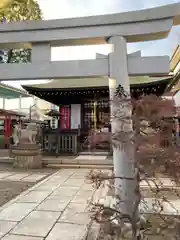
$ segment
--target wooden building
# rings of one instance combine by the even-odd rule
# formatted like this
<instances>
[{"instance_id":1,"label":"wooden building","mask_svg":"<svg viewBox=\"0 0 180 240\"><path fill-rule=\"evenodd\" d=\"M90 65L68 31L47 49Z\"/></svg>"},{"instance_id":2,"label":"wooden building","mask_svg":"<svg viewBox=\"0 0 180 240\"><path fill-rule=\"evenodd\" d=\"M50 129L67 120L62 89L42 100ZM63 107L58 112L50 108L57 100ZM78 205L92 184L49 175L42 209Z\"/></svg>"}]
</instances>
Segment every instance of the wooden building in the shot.
<instances>
[{"instance_id":1,"label":"wooden building","mask_svg":"<svg viewBox=\"0 0 180 240\"><path fill-rule=\"evenodd\" d=\"M19 111L9 110L5 109L5 101L6 99L11 100L19 99L20 102L21 100L21 98L28 97L29 97L29 94L22 90L5 84L1 82L0 83L0 96L2 103L1 101L0 118L0 149L9 148L9 139L12 134L13 129L13 125L17 123L20 119L22 119L27 115Z\"/></svg>"},{"instance_id":2,"label":"wooden building","mask_svg":"<svg viewBox=\"0 0 180 240\"><path fill-rule=\"evenodd\" d=\"M64 152L70 153L71 152L76 153L87 148L86 144L84 142L91 129L95 129L100 132L103 129L110 131L110 125L109 123L110 119L109 96L108 77L101 77L103 78L66 79L53 80L43 84L21 86L30 94L59 106L59 119L58 130L53 129L55 135L59 130L61 136L59 140L54 140L54 142L59 142L58 147L50 143L56 138L52 137L52 131L48 130L49 138L46 137L46 143L51 145L44 148L51 152L53 151L57 153ZM164 93L171 82L172 79L169 75L161 78L139 77L131 78L131 93L132 97L137 98L143 94L152 94L161 95ZM66 140L62 139L64 133L66 136ZM69 142L73 143L74 148ZM51 141L50 139L51 134Z\"/></svg>"}]
</instances>

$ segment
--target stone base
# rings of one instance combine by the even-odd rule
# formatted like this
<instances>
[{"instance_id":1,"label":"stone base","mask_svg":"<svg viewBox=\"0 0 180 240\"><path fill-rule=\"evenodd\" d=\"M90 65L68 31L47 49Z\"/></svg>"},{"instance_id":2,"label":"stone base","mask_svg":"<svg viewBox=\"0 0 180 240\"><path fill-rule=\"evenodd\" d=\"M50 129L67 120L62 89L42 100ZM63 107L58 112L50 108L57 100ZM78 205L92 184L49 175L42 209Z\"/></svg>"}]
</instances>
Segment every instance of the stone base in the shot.
<instances>
[{"instance_id":1,"label":"stone base","mask_svg":"<svg viewBox=\"0 0 180 240\"><path fill-rule=\"evenodd\" d=\"M25 144L15 147L13 147L12 152L13 157L14 155L13 166L13 167L17 168L32 169L42 168L42 156L40 146L36 144L27 144L25 147Z\"/></svg>"}]
</instances>

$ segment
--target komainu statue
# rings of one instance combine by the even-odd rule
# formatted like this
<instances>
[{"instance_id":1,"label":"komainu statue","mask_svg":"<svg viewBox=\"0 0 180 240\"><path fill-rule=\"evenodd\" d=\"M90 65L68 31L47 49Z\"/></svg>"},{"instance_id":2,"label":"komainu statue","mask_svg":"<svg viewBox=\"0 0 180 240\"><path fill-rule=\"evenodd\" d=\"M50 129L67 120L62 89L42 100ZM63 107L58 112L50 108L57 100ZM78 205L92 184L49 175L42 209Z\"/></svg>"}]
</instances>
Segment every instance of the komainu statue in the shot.
<instances>
[{"instance_id":1,"label":"komainu statue","mask_svg":"<svg viewBox=\"0 0 180 240\"><path fill-rule=\"evenodd\" d=\"M12 135L14 146L17 146L19 143L19 133L20 131L19 132L19 128L20 130L19 125L15 125L13 131Z\"/></svg>"},{"instance_id":2,"label":"komainu statue","mask_svg":"<svg viewBox=\"0 0 180 240\"><path fill-rule=\"evenodd\" d=\"M16 125L15 126L13 133L13 135L14 145L17 146L19 144L31 143L30 144L36 143L37 127L36 123L28 123L26 128L25 129L21 129L20 126Z\"/></svg>"}]
</instances>

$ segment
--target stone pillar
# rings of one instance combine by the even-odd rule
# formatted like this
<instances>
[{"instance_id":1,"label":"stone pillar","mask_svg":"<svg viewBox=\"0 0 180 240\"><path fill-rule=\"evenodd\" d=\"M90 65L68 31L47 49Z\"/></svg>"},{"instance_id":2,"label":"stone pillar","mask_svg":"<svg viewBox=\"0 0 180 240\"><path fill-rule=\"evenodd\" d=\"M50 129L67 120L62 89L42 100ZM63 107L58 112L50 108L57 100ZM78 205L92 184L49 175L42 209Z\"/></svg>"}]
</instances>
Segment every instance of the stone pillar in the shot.
<instances>
[{"instance_id":1,"label":"stone pillar","mask_svg":"<svg viewBox=\"0 0 180 240\"><path fill-rule=\"evenodd\" d=\"M31 61L32 63L43 62L50 62L51 60L51 48L50 43L33 43L32 46L32 50Z\"/></svg>"},{"instance_id":2,"label":"stone pillar","mask_svg":"<svg viewBox=\"0 0 180 240\"><path fill-rule=\"evenodd\" d=\"M124 38L119 36L114 36L109 39L108 43L112 44L113 50L111 54L110 52L109 59L109 66L110 76L109 83L111 103L111 108L112 124L111 128L112 130L112 134L116 134L121 131L125 128L131 131L132 129L132 121L129 120L125 127L123 126L122 121L118 121L116 117L112 116L118 115L124 116L131 115L131 111L128 111L128 109L123 109L119 107L115 104L113 102L114 95L118 86L121 85L126 92L130 94L130 85L128 73L127 58L127 53L126 42ZM116 193L121 196L122 202L121 200L120 206L121 212L131 214L134 210L132 205L133 205L136 198L134 191L137 183L134 179L135 173L134 148L132 144L129 144L128 150L123 148L118 148L113 146L113 156L114 172L116 177L121 177L115 179L115 185ZM119 109L122 112L118 113ZM118 141L120 144L121 146L121 141ZM132 179L133 180L127 180Z\"/></svg>"}]
</instances>

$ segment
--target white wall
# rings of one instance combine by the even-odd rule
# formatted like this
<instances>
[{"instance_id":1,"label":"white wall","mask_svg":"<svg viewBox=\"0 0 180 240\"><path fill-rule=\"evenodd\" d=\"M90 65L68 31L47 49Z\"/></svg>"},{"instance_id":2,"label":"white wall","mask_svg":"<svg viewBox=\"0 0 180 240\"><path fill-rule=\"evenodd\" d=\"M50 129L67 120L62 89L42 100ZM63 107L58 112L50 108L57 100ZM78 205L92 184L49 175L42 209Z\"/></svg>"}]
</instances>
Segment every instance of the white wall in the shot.
<instances>
[{"instance_id":1,"label":"white wall","mask_svg":"<svg viewBox=\"0 0 180 240\"><path fill-rule=\"evenodd\" d=\"M5 109L12 110L19 109L20 105L19 104L19 98L15 99L5 99ZM31 97L25 97L27 98L22 98L21 103L21 108L25 108L26 109L30 107L31 104L32 106L33 102L33 98ZM0 98L0 108L4 107L3 106L3 100L4 99Z\"/></svg>"},{"instance_id":2,"label":"white wall","mask_svg":"<svg viewBox=\"0 0 180 240\"><path fill-rule=\"evenodd\" d=\"M180 91L178 91L174 97L174 99L176 107L180 107Z\"/></svg>"},{"instance_id":3,"label":"white wall","mask_svg":"<svg viewBox=\"0 0 180 240\"><path fill-rule=\"evenodd\" d=\"M21 111L25 111L25 112L29 111L30 106L34 105L35 104L37 105L37 109L38 108L41 110L47 109L51 109L52 104L48 102L41 99L36 98L36 99L33 97L24 97L22 98L21 99ZM20 105L19 98L15 99L5 99L5 109L10 110L20 110ZM0 98L0 108L3 108L3 98Z\"/></svg>"}]
</instances>

